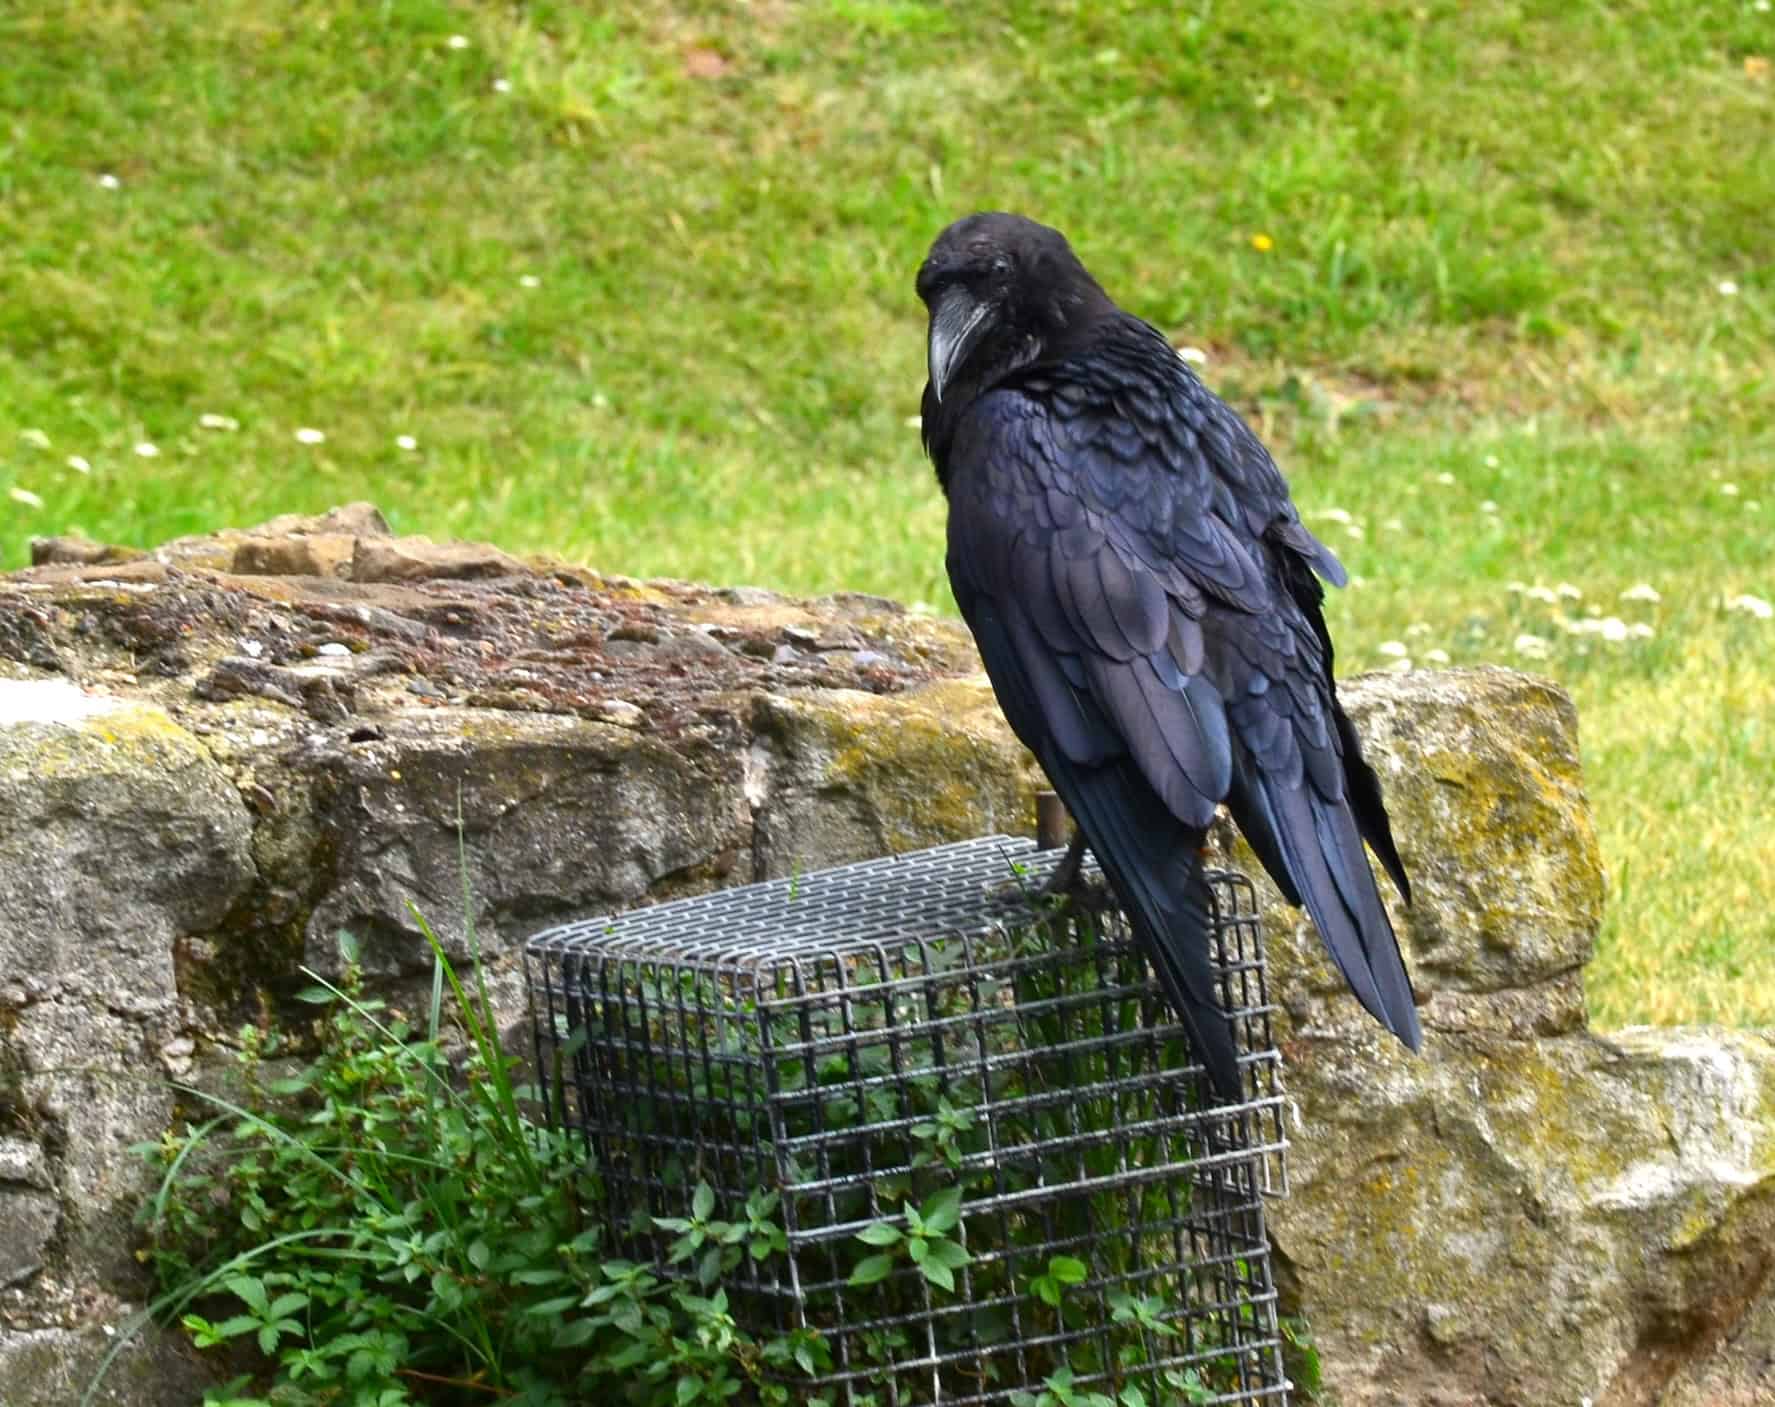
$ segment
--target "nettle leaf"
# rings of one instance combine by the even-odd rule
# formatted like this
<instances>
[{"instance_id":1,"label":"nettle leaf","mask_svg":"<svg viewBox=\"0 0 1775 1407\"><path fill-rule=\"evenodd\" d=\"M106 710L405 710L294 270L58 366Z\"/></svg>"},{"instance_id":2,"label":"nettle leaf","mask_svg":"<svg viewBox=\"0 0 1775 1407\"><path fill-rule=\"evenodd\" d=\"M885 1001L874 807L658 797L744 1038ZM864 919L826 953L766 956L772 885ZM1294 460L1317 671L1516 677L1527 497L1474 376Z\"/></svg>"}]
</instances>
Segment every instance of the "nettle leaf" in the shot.
<instances>
[{"instance_id":1,"label":"nettle leaf","mask_svg":"<svg viewBox=\"0 0 1775 1407\"><path fill-rule=\"evenodd\" d=\"M856 1234L855 1239L874 1246L889 1246L897 1244L903 1239L903 1233L898 1227L886 1222L875 1222Z\"/></svg>"},{"instance_id":2,"label":"nettle leaf","mask_svg":"<svg viewBox=\"0 0 1775 1407\"><path fill-rule=\"evenodd\" d=\"M891 1273L895 1258L890 1254L883 1253L864 1258L854 1269L847 1283L853 1286L864 1286L876 1283L884 1279Z\"/></svg>"},{"instance_id":3,"label":"nettle leaf","mask_svg":"<svg viewBox=\"0 0 1775 1407\"><path fill-rule=\"evenodd\" d=\"M933 1239L930 1243L930 1258L952 1268L957 1268L971 1262L972 1257L965 1247L956 1242L945 1239Z\"/></svg>"},{"instance_id":4,"label":"nettle leaf","mask_svg":"<svg viewBox=\"0 0 1775 1407\"><path fill-rule=\"evenodd\" d=\"M1067 1285L1083 1283L1088 1278L1088 1267L1081 1260L1067 1256L1054 1256L1048 1262L1048 1275L1060 1284Z\"/></svg>"},{"instance_id":5,"label":"nettle leaf","mask_svg":"<svg viewBox=\"0 0 1775 1407\"><path fill-rule=\"evenodd\" d=\"M944 1290L952 1292L955 1288L953 1271L934 1257L925 1259L919 1267L926 1280Z\"/></svg>"},{"instance_id":6,"label":"nettle leaf","mask_svg":"<svg viewBox=\"0 0 1775 1407\"><path fill-rule=\"evenodd\" d=\"M939 1192L927 1199L920 1210L920 1215L926 1229L936 1232L946 1232L959 1225L962 1189L957 1186Z\"/></svg>"}]
</instances>

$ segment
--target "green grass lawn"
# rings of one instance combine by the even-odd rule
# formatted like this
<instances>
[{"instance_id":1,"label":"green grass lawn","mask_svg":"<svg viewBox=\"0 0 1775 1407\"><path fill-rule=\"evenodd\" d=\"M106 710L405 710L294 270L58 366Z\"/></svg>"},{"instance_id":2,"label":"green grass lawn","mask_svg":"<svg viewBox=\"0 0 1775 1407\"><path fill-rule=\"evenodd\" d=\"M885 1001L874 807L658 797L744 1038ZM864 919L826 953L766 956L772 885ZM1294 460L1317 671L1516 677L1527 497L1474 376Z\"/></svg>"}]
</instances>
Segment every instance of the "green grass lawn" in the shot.
<instances>
[{"instance_id":1,"label":"green grass lawn","mask_svg":"<svg viewBox=\"0 0 1775 1407\"><path fill-rule=\"evenodd\" d=\"M1113 295L1207 355L1204 375L1254 417L1360 584L1333 603L1347 670L1412 659L1529 663L1573 690L1614 892L1591 990L1597 1020L1775 1022L1775 623L1721 602L1775 593L1775 80L1775 12L1743 3L1197 3L1170 7L999 3L509 4L44 1L0 13L0 560L22 564L30 534L73 531L135 544L368 496L403 529L554 550L613 571L883 592L950 608L941 570L942 507L914 429L924 345L911 276L936 230L973 207L1017 208L1063 227ZM1563 629L1592 610L1652 633ZM1544 660L1515 652L1523 634L1548 641ZM1658 602L1617 599L1643 582Z\"/></svg>"}]
</instances>

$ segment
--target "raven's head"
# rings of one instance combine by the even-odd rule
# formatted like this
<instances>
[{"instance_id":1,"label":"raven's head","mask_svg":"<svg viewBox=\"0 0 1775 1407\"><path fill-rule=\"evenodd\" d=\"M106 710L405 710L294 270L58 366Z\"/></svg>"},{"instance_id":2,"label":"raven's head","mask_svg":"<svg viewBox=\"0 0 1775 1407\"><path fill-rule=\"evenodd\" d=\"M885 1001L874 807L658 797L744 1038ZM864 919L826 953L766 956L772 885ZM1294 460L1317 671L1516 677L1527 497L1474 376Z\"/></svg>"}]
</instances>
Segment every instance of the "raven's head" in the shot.
<instances>
[{"instance_id":1,"label":"raven's head","mask_svg":"<svg viewBox=\"0 0 1775 1407\"><path fill-rule=\"evenodd\" d=\"M916 290L930 312L928 363L930 391L940 403L947 389L964 378L981 387L997 376L1031 362L1081 330L1090 317L1114 307L1058 231L1017 215L991 212L969 215L941 232L917 275Z\"/></svg>"}]
</instances>

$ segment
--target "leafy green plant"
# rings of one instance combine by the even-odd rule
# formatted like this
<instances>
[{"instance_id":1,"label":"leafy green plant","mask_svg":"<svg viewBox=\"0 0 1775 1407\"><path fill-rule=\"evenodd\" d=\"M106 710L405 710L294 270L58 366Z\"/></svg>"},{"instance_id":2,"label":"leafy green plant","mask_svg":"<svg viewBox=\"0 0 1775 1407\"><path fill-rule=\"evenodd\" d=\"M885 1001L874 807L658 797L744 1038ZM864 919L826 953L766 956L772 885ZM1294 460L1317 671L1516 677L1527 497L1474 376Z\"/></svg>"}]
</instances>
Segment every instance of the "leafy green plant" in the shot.
<instances>
[{"instance_id":1,"label":"leafy green plant","mask_svg":"<svg viewBox=\"0 0 1775 1407\"><path fill-rule=\"evenodd\" d=\"M1044 1273L1030 1281L1031 1292L1044 1303L1057 1310L1061 1307L1065 1287L1081 1283L1088 1277L1088 1268L1084 1262L1069 1256L1054 1256L1049 1259Z\"/></svg>"},{"instance_id":2,"label":"leafy green plant","mask_svg":"<svg viewBox=\"0 0 1775 1407\"><path fill-rule=\"evenodd\" d=\"M248 1346L262 1358L261 1371L212 1391L208 1401L242 1407L399 1407L499 1399L526 1407L566 1407L598 1392L631 1407L714 1407L746 1389L766 1405L787 1400L779 1377L825 1371L830 1361L817 1332L758 1341L738 1327L718 1278L746 1256L762 1262L786 1247L774 1193L757 1191L731 1219L717 1218L714 1191L698 1186L690 1217L661 1223L678 1234L669 1263L695 1260L695 1285L602 1254L601 1188L579 1140L532 1122L498 1039L481 970L468 990L421 919L435 956L432 1007L421 1030L366 993L354 945L344 939L345 972L336 984L318 978L302 998L321 1009L318 1051L293 1074L282 1070L287 1038L250 1028L241 1034L238 1098L186 1087L181 1095L218 1113L137 1150L163 1170L145 1213L148 1261L163 1288L152 1312L181 1322L201 1349ZM452 1052L444 1016L448 991L464 1041Z\"/></svg>"},{"instance_id":3,"label":"leafy green plant","mask_svg":"<svg viewBox=\"0 0 1775 1407\"><path fill-rule=\"evenodd\" d=\"M745 1205L745 1220L730 1222L712 1218L716 1195L708 1183L699 1183L693 1195L692 1214L689 1218L652 1218L656 1228L679 1233L668 1254L668 1263L676 1264L697 1256L696 1275L705 1288L737 1266L744 1252L760 1262L773 1253L785 1250L787 1243L783 1229L771 1219L779 1203L778 1194L755 1191Z\"/></svg>"},{"instance_id":4,"label":"leafy green plant","mask_svg":"<svg viewBox=\"0 0 1775 1407\"><path fill-rule=\"evenodd\" d=\"M854 1286L867 1286L884 1280L902 1259L917 1267L927 1282L945 1291L955 1290L954 1271L971 1261L967 1249L948 1235L959 1226L962 1188L953 1186L928 1198L920 1208L905 1202L902 1207L905 1229L884 1220L876 1221L858 1233L855 1239L878 1249L876 1254L864 1257L853 1270L848 1283Z\"/></svg>"}]
</instances>

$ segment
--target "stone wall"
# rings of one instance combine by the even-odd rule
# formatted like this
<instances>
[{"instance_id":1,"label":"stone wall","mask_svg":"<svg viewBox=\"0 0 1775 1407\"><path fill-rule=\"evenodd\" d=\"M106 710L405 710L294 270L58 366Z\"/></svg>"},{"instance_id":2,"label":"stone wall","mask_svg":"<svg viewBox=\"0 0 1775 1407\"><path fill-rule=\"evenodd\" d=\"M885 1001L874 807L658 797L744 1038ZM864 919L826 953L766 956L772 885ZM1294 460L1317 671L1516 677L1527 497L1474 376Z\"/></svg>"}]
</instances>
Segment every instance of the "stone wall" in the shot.
<instances>
[{"instance_id":1,"label":"stone wall","mask_svg":"<svg viewBox=\"0 0 1775 1407\"><path fill-rule=\"evenodd\" d=\"M537 928L610 908L993 831L1029 831L1037 774L1004 728L961 629L858 595L804 603L753 590L630 581L474 546L392 538L373 508L358 506L134 555L85 543L39 543L37 567L0 581L0 1407L70 1403L143 1290L128 1227L143 1181L125 1146L159 1132L172 1110L163 1080L225 1059L237 1024L288 1001L301 963L330 968L341 926L363 938L368 966L398 985L427 967L409 900L462 952L461 859L466 858L479 935L510 1021L523 1010L515 950ZM1775 1050L1767 1036L1699 1030L1588 1034L1581 985L1604 900L1569 701L1551 685L1500 670L1352 680L1346 694L1387 786L1418 902L1397 914L1429 1036L1418 1059L1386 1041L1345 996L1297 914L1273 903L1267 915L1293 1105L1293 1196L1271 1210L1287 1304L1312 1320L1330 1393L1343 1404L1691 1404L1775 1401ZM102 1402L191 1403L204 1369L171 1338L149 1335L114 1369Z\"/></svg>"}]
</instances>

